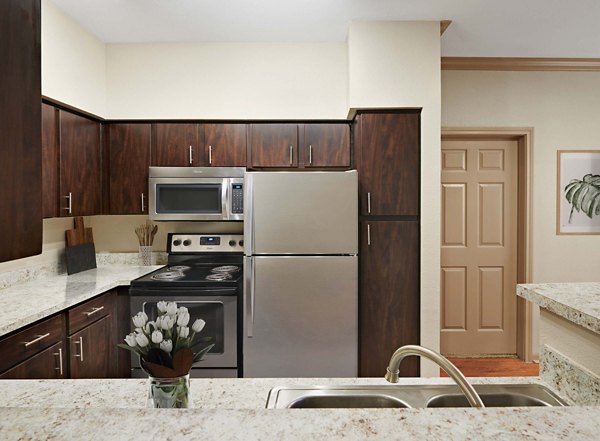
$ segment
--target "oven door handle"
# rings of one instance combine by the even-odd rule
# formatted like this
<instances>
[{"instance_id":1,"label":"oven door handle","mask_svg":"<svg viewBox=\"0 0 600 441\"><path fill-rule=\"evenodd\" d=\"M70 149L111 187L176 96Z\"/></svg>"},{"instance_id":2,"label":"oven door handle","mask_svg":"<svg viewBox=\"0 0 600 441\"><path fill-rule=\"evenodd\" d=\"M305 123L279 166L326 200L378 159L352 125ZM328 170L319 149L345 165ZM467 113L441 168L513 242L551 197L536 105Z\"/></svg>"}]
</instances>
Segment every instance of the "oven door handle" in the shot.
<instances>
[{"instance_id":1,"label":"oven door handle","mask_svg":"<svg viewBox=\"0 0 600 441\"><path fill-rule=\"evenodd\" d=\"M255 301L254 282L254 257L244 257L244 285L245 313L246 335L249 339L253 337L254 319L254 305Z\"/></svg>"}]
</instances>

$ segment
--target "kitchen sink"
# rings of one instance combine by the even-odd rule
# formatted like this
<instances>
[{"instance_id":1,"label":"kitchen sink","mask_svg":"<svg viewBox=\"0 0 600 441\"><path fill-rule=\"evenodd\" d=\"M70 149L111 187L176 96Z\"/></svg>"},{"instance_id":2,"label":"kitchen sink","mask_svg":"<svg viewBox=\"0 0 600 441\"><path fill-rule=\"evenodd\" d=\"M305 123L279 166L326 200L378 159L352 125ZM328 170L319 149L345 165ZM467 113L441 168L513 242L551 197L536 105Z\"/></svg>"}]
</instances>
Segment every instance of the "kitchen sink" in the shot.
<instances>
[{"instance_id":1,"label":"kitchen sink","mask_svg":"<svg viewBox=\"0 0 600 441\"><path fill-rule=\"evenodd\" d=\"M361 386L335 386L277 387L270 390L266 408L404 408L469 407L467 400L456 385L365 385ZM565 402L544 386L535 384L490 384L474 386L486 407L565 406Z\"/></svg>"}]
</instances>

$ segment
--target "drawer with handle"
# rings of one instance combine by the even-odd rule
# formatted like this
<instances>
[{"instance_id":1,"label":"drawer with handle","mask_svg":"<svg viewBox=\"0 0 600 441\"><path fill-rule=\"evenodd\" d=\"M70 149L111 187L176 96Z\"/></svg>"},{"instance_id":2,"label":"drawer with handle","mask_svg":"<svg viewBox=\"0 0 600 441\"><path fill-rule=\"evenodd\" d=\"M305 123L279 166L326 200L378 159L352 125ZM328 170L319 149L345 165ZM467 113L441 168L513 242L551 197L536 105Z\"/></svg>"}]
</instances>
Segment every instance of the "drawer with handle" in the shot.
<instances>
[{"instance_id":1,"label":"drawer with handle","mask_svg":"<svg viewBox=\"0 0 600 441\"><path fill-rule=\"evenodd\" d=\"M65 332L65 318L64 314L59 314L29 327L13 335L0 340L0 353L4 355L0 359L0 372L4 371L47 348L58 342L63 340Z\"/></svg>"},{"instance_id":2,"label":"drawer with handle","mask_svg":"<svg viewBox=\"0 0 600 441\"><path fill-rule=\"evenodd\" d=\"M111 291L111 292L98 296L80 305L68 310L68 334L71 335L100 319L114 312L114 309L116 305L116 291Z\"/></svg>"}]
</instances>

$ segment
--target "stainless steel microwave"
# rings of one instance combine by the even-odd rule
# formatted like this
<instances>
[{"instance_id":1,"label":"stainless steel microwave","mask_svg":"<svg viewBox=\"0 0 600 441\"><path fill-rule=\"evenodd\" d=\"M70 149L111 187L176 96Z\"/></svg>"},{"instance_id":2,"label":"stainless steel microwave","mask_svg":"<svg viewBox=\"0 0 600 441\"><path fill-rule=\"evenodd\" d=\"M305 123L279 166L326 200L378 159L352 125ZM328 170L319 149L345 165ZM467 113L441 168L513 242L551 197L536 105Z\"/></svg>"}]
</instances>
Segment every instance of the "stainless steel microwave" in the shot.
<instances>
[{"instance_id":1,"label":"stainless steel microwave","mask_svg":"<svg viewBox=\"0 0 600 441\"><path fill-rule=\"evenodd\" d=\"M154 220L161 221L232 221L243 220L243 185L245 168L241 167L149 167L149 217Z\"/></svg>"}]
</instances>

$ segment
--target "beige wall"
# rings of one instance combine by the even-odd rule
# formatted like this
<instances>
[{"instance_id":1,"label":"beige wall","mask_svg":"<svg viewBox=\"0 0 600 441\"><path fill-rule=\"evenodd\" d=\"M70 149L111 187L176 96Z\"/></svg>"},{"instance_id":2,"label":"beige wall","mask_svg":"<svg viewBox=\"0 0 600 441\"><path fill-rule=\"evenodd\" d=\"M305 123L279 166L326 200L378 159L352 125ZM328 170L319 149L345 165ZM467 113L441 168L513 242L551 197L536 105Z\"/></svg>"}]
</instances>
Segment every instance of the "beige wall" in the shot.
<instances>
[{"instance_id":1,"label":"beige wall","mask_svg":"<svg viewBox=\"0 0 600 441\"><path fill-rule=\"evenodd\" d=\"M567 282L600 281L600 235L590 236L556 236L556 150L561 149L600 149L600 73L544 72L500 72L444 71L442 75L442 127L533 127L533 180L532 215L533 225L532 282Z\"/></svg>"},{"instance_id":2,"label":"beige wall","mask_svg":"<svg viewBox=\"0 0 600 441\"><path fill-rule=\"evenodd\" d=\"M108 111L110 118L157 119L197 118L216 119L311 119L345 118L347 111L346 95L347 77L346 43L265 44L259 43L206 43L199 44L107 44Z\"/></svg>"},{"instance_id":3,"label":"beige wall","mask_svg":"<svg viewBox=\"0 0 600 441\"><path fill-rule=\"evenodd\" d=\"M105 46L102 42L60 11L48 0L42 0L42 94L103 117L106 112L106 61Z\"/></svg>"},{"instance_id":4,"label":"beige wall","mask_svg":"<svg viewBox=\"0 0 600 441\"><path fill-rule=\"evenodd\" d=\"M348 100L350 108L375 107L422 107L421 132L422 165L421 174L421 344L435 350L439 350L440 327L439 322L440 301L439 295L440 234L440 54L439 22L369 22L365 23L353 23L350 27L348 42L348 69L349 79ZM423 362L421 376L439 376L439 369L430 362Z\"/></svg>"}]
</instances>

